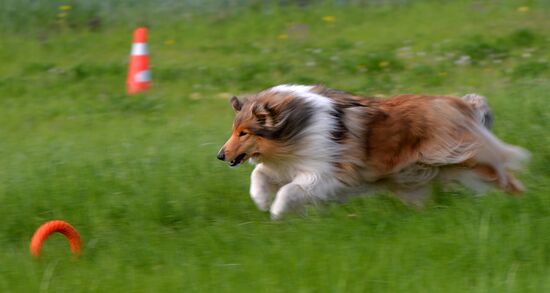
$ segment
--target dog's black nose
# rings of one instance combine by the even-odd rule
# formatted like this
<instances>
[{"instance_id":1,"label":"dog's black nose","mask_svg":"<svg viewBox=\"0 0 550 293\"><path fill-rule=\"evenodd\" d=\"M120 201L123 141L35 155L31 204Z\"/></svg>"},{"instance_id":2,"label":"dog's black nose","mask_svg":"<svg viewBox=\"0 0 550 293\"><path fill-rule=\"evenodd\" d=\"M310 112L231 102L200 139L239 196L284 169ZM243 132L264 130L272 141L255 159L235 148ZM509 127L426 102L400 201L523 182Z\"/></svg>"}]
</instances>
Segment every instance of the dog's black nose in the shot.
<instances>
[{"instance_id":1,"label":"dog's black nose","mask_svg":"<svg viewBox=\"0 0 550 293\"><path fill-rule=\"evenodd\" d=\"M225 159L225 154L223 149L217 154L217 158L220 160L224 161Z\"/></svg>"}]
</instances>

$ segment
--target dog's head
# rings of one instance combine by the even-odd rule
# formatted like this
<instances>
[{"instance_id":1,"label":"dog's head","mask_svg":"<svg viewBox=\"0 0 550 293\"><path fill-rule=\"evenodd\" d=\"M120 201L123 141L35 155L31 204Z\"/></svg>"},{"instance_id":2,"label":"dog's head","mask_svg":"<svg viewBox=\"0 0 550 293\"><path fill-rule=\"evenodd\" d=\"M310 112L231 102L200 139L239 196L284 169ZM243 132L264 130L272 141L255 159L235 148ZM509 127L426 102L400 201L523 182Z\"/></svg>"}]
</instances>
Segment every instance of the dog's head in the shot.
<instances>
[{"instance_id":1,"label":"dog's head","mask_svg":"<svg viewBox=\"0 0 550 293\"><path fill-rule=\"evenodd\" d=\"M312 108L292 96L282 95L275 97L271 95L261 95L251 100L240 101L237 97L233 97L230 102L236 116L233 123L231 136L218 153L217 158L228 163L233 167L251 158L260 159L290 153L290 147L302 129L307 125L313 112Z\"/></svg>"},{"instance_id":2,"label":"dog's head","mask_svg":"<svg viewBox=\"0 0 550 293\"><path fill-rule=\"evenodd\" d=\"M230 101L232 107L236 114L235 119L233 123L231 136L218 153L217 158L220 160L228 162L232 166L236 166L252 157L256 157L260 155L261 151L260 147L262 138L258 134L258 133L262 126L260 121L261 117L264 113L260 113L257 111L252 111L247 103L240 100L236 97L233 97Z\"/></svg>"}]
</instances>

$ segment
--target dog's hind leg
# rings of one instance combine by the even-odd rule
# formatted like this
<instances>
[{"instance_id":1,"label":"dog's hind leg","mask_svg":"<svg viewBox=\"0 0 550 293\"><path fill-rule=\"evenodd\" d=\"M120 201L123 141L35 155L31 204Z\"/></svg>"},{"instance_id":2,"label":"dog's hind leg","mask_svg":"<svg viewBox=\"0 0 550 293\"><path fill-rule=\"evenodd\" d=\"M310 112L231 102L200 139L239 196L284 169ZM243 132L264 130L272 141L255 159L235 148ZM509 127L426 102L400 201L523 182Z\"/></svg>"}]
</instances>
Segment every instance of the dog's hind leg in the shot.
<instances>
[{"instance_id":1,"label":"dog's hind leg","mask_svg":"<svg viewBox=\"0 0 550 293\"><path fill-rule=\"evenodd\" d=\"M441 181L444 186L445 190L452 189L452 185L458 183L474 192L477 195L485 193L489 191L496 186L492 182L496 181L496 177L492 178L484 178L470 168L459 166L448 166L443 168L442 168L438 177Z\"/></svg>"},{"instance_id":2,"label":"dog's hind leg","mask_svg":"<svg viewBox=\"0 0 550 293\"><path fill-rule=\"evenodd\" d=\"M480 164L472 167L472 171L476 173L479 177L485 181L493 183L496 187L507 193L517 195L522 193L526 190L523 185L520 181L516 179L510 171L506 170L502 171L505 175L505 180L501 180L497 174L498 172L492 167L488 165L484 165Z\"/></svg>"},{"instance_id":3,"label":"dog's hind leg","mask_svg":"<svg viewBox=\"0 0 550 293\"><path fill-rule=\"evenodd\" d=\"M423 164L414 164L406 168L405 168L392 176L393 187L390 184L390 191L391 189L404 204L418 208L423 208L426 200L431 196L431 186L430 182L439 174L439 167Z\"/></svg>"},{"instance_id":4,"label":"dog's hind leg","mask_svg":"<svg viewBox=\"0 0 550 293\"><path fill-rule=\"evenodd\" d=\"M446 186L454 182L457 182L478 194L482 194L487 192L494 188L499 189L510 194L521 194L525 190L521 182L514 177L510 172L505 170L500 172L505 173L505 179L504 181L499 177L498 172L492 166L483 164L472 164L469 166L450 166L442 169L439 177Z\"/></svg>"},{"instance_id":5,"label":"dog's hind leg","mask_svg":"<svg viewBox=\"0 0 550 293\"><path fill-rule=\"evenodd\" d=\"M431 195L431 185L425 185L412 188L399 188L394 191L397 196L404 204L420 209L424 208L425 204L427 200Z\"/></svg>"}]
</instances>

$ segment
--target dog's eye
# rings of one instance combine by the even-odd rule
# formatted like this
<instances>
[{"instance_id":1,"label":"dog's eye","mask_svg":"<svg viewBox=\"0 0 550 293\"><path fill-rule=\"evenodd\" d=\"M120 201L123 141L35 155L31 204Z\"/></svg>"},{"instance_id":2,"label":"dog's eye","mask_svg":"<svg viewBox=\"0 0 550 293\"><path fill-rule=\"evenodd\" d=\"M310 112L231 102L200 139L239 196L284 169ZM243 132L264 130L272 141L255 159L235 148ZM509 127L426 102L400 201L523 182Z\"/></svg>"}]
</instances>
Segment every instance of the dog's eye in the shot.
<instances>
[{"instance_id":1,"label":"dog's eye","mask_svg":"<svg viewBox=\"0 0 550 293\"><path fill-rule=\"evenodd\" d=\"M240 137L244 136L248 134L247 132L242 131L239 133L239 137Z\"/></svg>"}]
</instances>

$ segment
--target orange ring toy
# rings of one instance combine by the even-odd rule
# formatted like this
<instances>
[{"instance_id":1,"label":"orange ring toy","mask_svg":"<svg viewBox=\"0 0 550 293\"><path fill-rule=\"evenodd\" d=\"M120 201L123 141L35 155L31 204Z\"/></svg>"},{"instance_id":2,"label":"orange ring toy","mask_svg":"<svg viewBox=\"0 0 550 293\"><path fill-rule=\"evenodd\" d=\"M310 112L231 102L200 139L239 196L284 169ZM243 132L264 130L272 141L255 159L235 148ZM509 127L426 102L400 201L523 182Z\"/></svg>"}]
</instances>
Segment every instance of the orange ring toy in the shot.
<instances>
[{"instance_id":1,"label":"orange ring toy","mask_svg":"<svg viewBox=\"0 0 550 293\"><path fill-rule=\"evenodd\" d=\"M41 249L45 240L53 233L58 232L64 234L67 238L69 242L72 251L75 255L79 256L81 252L81 240L80 236L74 227L68 223L63 221L58 220L54 220L43 224L37 229L32 238L30 246L30 250L31 254L35 257L39 257L41 254Z\"/></svg>"}]
</instances>

